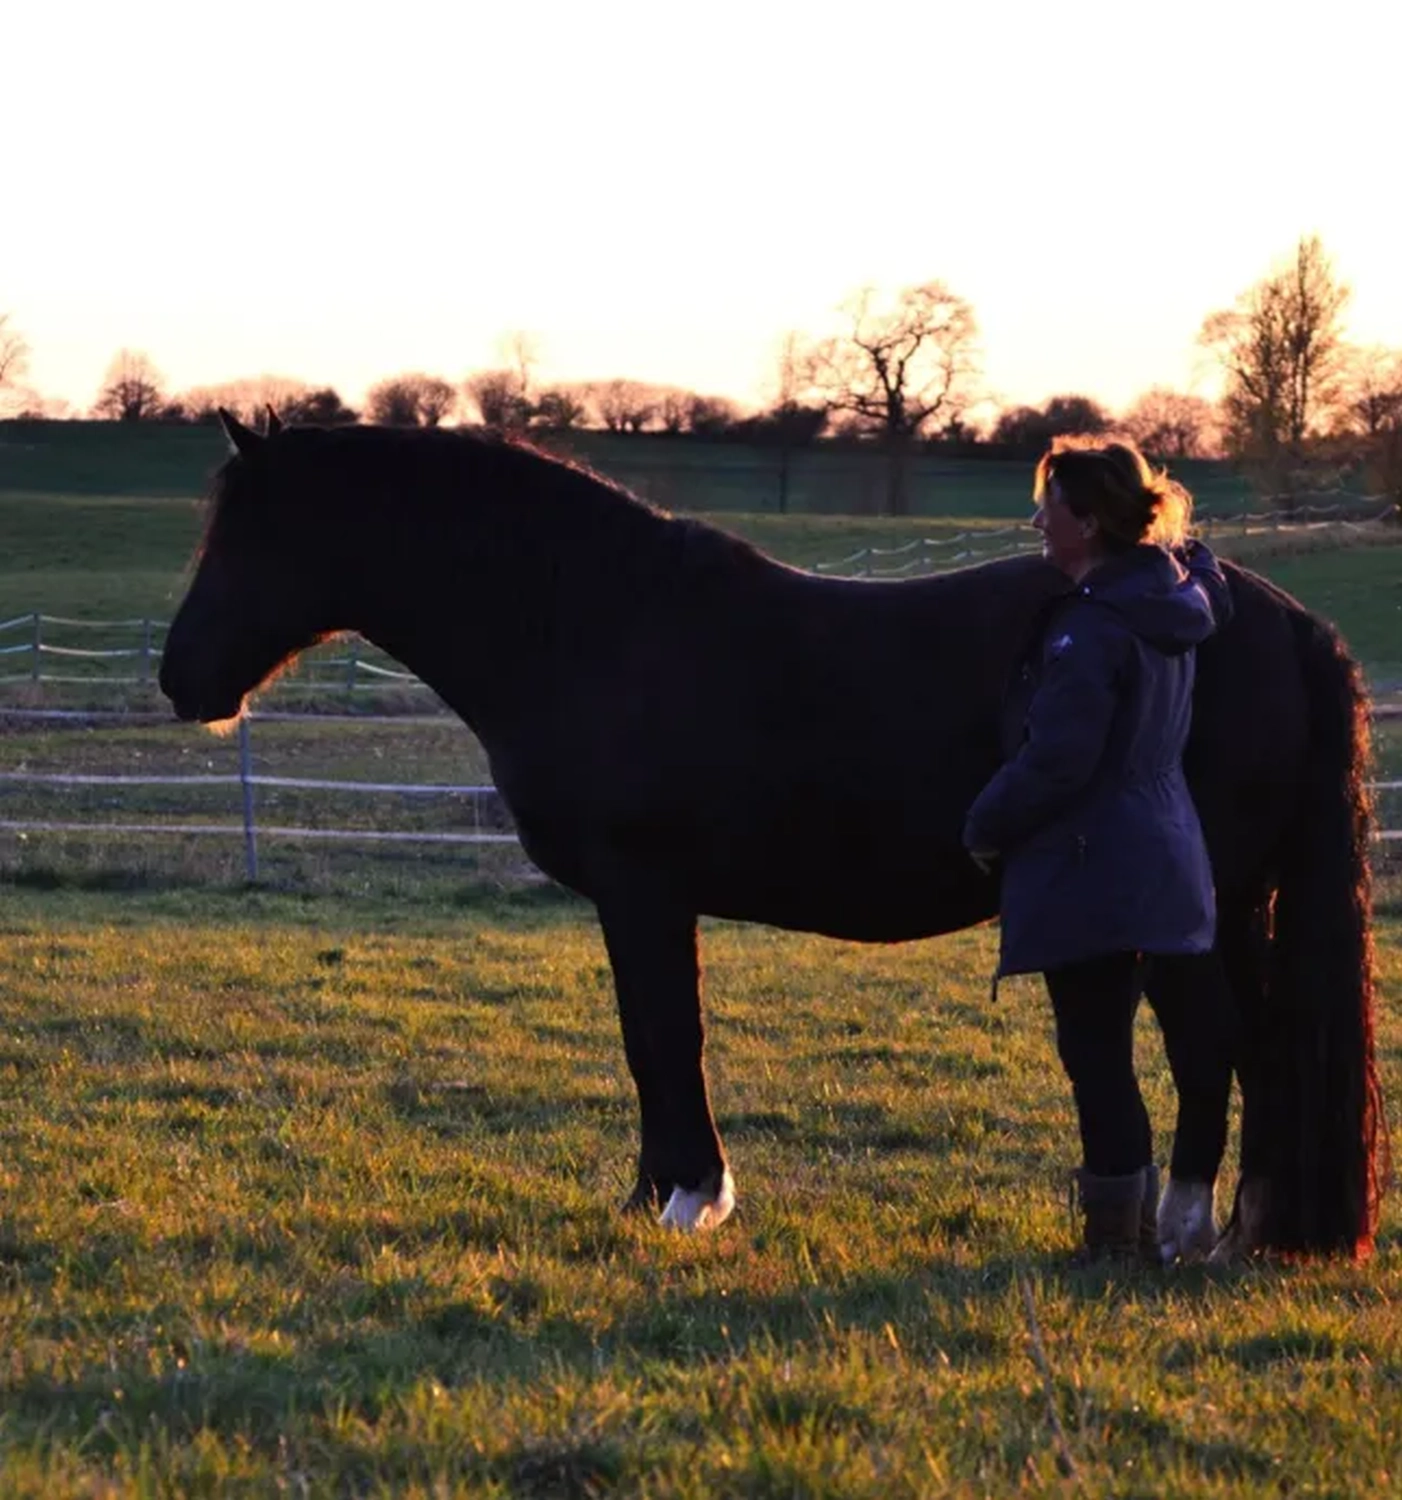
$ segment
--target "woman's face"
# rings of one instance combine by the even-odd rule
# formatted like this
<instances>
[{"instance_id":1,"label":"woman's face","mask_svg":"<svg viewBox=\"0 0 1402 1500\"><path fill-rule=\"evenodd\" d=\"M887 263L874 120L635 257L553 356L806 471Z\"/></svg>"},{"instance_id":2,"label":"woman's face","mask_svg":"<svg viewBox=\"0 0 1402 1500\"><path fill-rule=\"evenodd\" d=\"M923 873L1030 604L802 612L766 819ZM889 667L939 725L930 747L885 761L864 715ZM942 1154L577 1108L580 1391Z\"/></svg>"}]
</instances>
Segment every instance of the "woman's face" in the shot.
<instances>
[{"instance_id":1,"label":"woman's face","mask_svg":"<svg viewBox=\"0 0 1402 1500\"><path fill-rule=\"evenodd\" d=\"M1094 518L1080 519L1073 514L1054 476L1048 483L1041 503L1036 510L1032 524L1042 535L1044 556L1076 582L1093 568L1103 555L1097 523Z\"/></svg>"}]
</instances>

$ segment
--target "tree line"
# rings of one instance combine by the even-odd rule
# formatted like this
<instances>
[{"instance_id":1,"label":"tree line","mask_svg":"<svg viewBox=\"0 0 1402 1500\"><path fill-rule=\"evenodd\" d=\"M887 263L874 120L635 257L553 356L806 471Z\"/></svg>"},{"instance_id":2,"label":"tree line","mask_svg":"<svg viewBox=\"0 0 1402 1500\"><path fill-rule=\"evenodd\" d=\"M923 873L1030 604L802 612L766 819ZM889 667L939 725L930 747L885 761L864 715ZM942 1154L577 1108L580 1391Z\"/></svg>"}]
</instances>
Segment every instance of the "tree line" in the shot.
<instances>
[{"instance_id":1,"label":"tree line","mask_svg":"<svg viewBox=\"0 0 1402 1500\"><path fill-rule=\"evenodd\" d=\"M434 427L456 420L504 433L599 431L721 438L774 446L780 454L780 505L786 500L789 454L819 439L877 444L888 458L886 509L894 515L908 511L907 468L911 454L930 445L969 455L1032 457L1064 433L1126 433L1158 459L1227 455L1246 464L1265 490L1284 495L1353 472L1394 498L1402 496L1402 351L1348 344L1343 321L1350 295L1317 236L1304 236L1285 259L1201 325L1197 342L1221 372L1223 393L1218 401L1156 385L1116 414L1082 393L1056 394L1040 405L1000 406L983 386L975 311L941 281L931 281L884 298L868 287L841 304L839 331L818 340L788 333L776 349L769 401L758 411L745 411L729 398L624 378L568 383L540 383L537 346L523 333L505 339L500 363L456 383L434 373L408 372L382 379L367 391L361 412L349 406L335 389L267 375L170 393L156 364L143 351L119 350L103 378L91 414L122 422L204 422L226 407L250 421L270 409L284 421L328 425L365 420L388 425ZM6 315L0 314L0 393L21 391L30 349ZM12 399L22 414L42 415L40 408Z\"/></svg>"}]
</instances>

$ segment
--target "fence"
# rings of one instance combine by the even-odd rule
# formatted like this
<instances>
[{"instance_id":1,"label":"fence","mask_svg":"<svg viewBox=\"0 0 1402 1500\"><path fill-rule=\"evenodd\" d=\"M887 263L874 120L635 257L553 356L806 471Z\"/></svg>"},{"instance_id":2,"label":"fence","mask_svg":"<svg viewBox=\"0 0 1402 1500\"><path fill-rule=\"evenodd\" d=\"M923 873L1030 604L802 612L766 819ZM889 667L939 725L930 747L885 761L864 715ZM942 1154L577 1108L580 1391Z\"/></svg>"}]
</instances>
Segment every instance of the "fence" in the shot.
<instances>
[{"instance_id":1,"label":"fence","mask_svg":"<svg viewBox=\"0 0 1402 1500\"><path fill-rule=\"evenodd\" d=\"M0 660L28 659L21 672L0 673L0 685L21 683L93 687L150 687L155 681L167 624L148 617L102 620L52 615L35 611L0 621ZM817 562L812 569L822 575L893 579L943 573L973 563L1039 549L1040 542L1025 523L1017 523L991 529L968 529L947 537L920 538L892 547L865 546L843 557ZM1281 504L1265 511L1197 516L1199 529L1205 536L1300 533L1335 528L1348 532L1374 531L1397 517L1396 503L1380 497L1364 497L1324 504L1302 503L1287 511ZM304 654L296 670L281 677L275 691L340 695L349 702L365 689L392 687L401 691L428 692L427 686L358 637L346 637L340 656L317 649ZM78 646L73 639L54 640L53 632L106 632L106 644ZM45 666L50 660L87 670L52 671ZM105 670L109 665L135 663L135 673ZM23 638L6 644L5 637L17 634Z\"/></svg>"},{"instance_id":2,"label":"fence","mask_svg":"<svg viewBox=\"0 0 1402 1500\"><path fill-rule=\"evenodd\" d=\"M944 538L920 538L892 547L863 547L843 557L814 564L814 571L832 576L891 578L938 575L977 562L1039 550L1040 542L1025 523L1017 523L993 529L969 529ZM1273 497L1272 509L1219 515L1200 513L1196 516L1196 530L1208 540L1229 536L1284 535L1315 532L1335 528L1348 533L1373 532L1397 519L1397 504L1380 496L1323 504L1299 504L1287 509L1282 502L1286 497Z\"/></svg>"},{"instance_id":3,"label":"fence","mask_svg":"<svg viewBox=\"0 0 1402 1500\"><path fill-rule=\"evenodd\" d=\"M240 722L240 769L237 775L165 776L0 772L0 783L62 786L239 786L242 818L230 823L116 822L91 823L44 820L0 820L0 830L8 832L107 833L242 836L249 879L258 878L258 838L388 841L446 844L498 844L519 842L514 832L483 828L482 812L488 806L497 820L503 812L495 787L486 785L413 784L258 775L252 770L249 717ZM24 638L0 645L0 660L28 659L25 671L0 675L0 684L43 684L150 688L155 682L167 625L148 617L90 621L32 611L0 622L0 642L17 633ZM473 807L473 828L468 832L257 825L255 792L260 787L348 793L467 797ZM864 547L842 558L817 563L814 571L834 576L893 578L929 575L1039 547L1025 523L990 529L971 529L944 538L920 538L892 548ZM308 652L300 670L281 679L278 691L340 695L348 706L369 688L384 687L429 693L428 686L356 637L348 637L341 655ZM1221 516L1200 515L1200 528L1211 535L1224 530L1276 532L1374 528L1397 514L1391 501L1374 513L1361 512L1356 501ZM73 632L107 632L105 645L72 645ZM1380 781L1373 786L1375 794L1402 791L1402 781ZM1377 834L1384 841L1402 840L1402 829L1386 829ZM78 671L46 671L49 661L85 668ZM17 710L22 713L67 717L66 710ZM112 665L131 663L130 671L108 671ZM293 717L264 712L265 719Z\"/></svg>"},{"instance_id":4,"label":"fence","mask_svg":"<svg viewBox=\"0 0 1402 1500\"><path fill-rule=\"evenodd\" d=\"M270 838L472 845L520 843L515 832L483 828L482 811L488 804L498 816L505 812L494 785L420 784L264 775L253 772L250 719L246 715L239 723L239 770L237 774L138 775L94 773L0 772L0 784L60 787L238 787L242 817L238 823L176 822L78 822L35 819L0 820L0 831L26 834L31 832L209 836L243 836L246 874L251 881L258 878L258 836ZM255 791L260 787L365 794L467 797L473 809L473 828L467 832L436 832L396 829L356 829L257 825Z\"/></svg>"},{"instance_id":5,"label":"fence","mask_svg":"<svg viewBox=\"0 0 1402 1500\"><path fill-rule=\"evenodd\" d=\"M250 719L246 717L239 722L239 774L186 774L175 776L81 773L0 772L0 784L61 787L224 786L239 788L241 815L239 822L72 822L48 820L0 820L0 831L25 834L35 832L243 837L247 879L258 879L258 838L413 843L448 845L519 844L515 831L483 828L483 810L489 807L497 820L506 814L495 787L489 784L467 785L377 782L255 774L252 768ZM467 797L473 808L473 828L466 832L389 829L357 829L257 824L255 792L261 787L363 794ZM1372 783L1373 794L1402 792L1402 780L1386 780ZM1402 841L1402 829L1382 829L1375 836L1384 843Z\"/></svg>"},{"instance_id":6,"label":"fence","mask_svg":"<svg viewBox=\"0 0 1402 1500\"><path fill-rule=\"evenodd\" d=\"M0 643L9 635L20 634L24 639L0 646L0 658L11 661L29 656L21 672L0 673L0 683L97 687L150 687L155 685L167 624L150 618L84 619L33 612L0 621ZM338 693L350 702L365 688L391 686L399 690L429 692L427 685L355 636L345 638L343 654L333 655L319 650L306 653L297 669L281 680L300 693ZM97 632L106 638L106 644L83 646L72 644L76 632ZM86 667L81 671L51 671L45 667L50 660ZM135 663L135 671L106 670L112 664ZM56 630L68 637L60 642L52 637Z\"/></svg>"}]
</instances>

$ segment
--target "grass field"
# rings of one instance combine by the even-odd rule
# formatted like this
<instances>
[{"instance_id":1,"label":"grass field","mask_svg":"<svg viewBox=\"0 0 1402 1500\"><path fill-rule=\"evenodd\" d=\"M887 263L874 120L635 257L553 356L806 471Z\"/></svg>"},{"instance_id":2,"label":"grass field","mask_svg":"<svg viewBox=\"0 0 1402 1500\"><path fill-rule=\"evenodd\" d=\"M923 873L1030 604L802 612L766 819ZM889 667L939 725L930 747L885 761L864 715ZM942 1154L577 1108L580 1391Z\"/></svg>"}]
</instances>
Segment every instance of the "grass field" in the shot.
<instances>
[{"instance_id":1,"label":"grass field","mask_svg":"<svg viewBox=\"0 0 1402 1500\"><path fill-rule=\"evenodd\" d=\"M197 500L21 492L0 490L0 531L7 543L0 560L0 621L35 611L85 619L149 618L164 623L174 614L187 583L189 562L200 535L202 512ZM1314 533L1292 536L1223 534L1214 540L1222 552L1262 571L1338 624L1379 684L1402 683L1402 538L1387 531L1367 537ZM807 567L838 560L868 547L893 548L921 538L945 539L972 532L973 548L1007 544L1008 536L980 540L980 532L1002 531L1010 520L973 511L940 518L783 517L730 513L708 517L785 561ZM62 637L72 645L132 645L138 638L129 631L118 638ZM5 634L0 646L24 641L22 628Z\"/></svg>"},{"instance_id":2,"label":"grass field","mask_svg":"<svg viewBox=\"0 0 1402 1500\"><path fill-rule=\"evenodd\" d=\"M198 1494L869 1497L1004 1493L1354 1495L1389 1493L1402 1460L1402 1255L1394 1206L1373 1264L1160 1274L1072 1270L1063 1170L1072 1160L1073 1127L1037 986L1017 981L988 1006L991 933L874 949L719 923L706 929L714 1100L740 1183L738 1218L714 1236L686 1241L617 1214L636 1140L601 940L583 907L549 894L460 905L171 889L124 893L7 889L0 929L0 1491L17 1496ZM1402 932L1383 932L1385 1085L1395 1098L1402 1062ZM1141 1059L1156 1125L1169 1126L1162 1059L1147 1021Z\"/></svg>"},{"instance_id":3,"label":"grass field","mask_svg":"<svg viewBox=\"0 0 1402 1500\"><path fill-rule=\"evenodd\" d=\"M1393 1494L1402 1466L1402 1222L1391 1199L1373 1263L1152 1273L1072 1269L1065 1171L1074 1161L1074 1126L1039 987L1019 980L988 1004L992 930L899 947L862 947L732 924L705 924L712 1092L741 1192L738 1217L714 1236L685 1241L615 1212L630 1180L636 1127L603 946L587 907L533 880L518 850L262 843L262 884L246 889L239 840L0 834L0 1496L262 1495L883 1497L1025 1493L1252 1496ZM0 620L35 609L90 618L172 614L201 518L191 500L21 493L0 483ZM473 783L487 777L480 748L458 723L263 722L254 724L255 770L349 779ZM1341 625L1377 681L1402 678L1402 549L1315 538L1224 541ZM236 745L172 723L66 728L0 720L0 770L232 773ZM715 518L800 565L1001 520L971 498L968 513L906 522L735 514ZM0 785L0 818L237 820L237 788L47 789ZM259 821L465 829L468 805L264 789ZM1385 871L1380 894L1381 1058L1389 1099L1402 1083L1402 884ZM1156 1029L1144 1019L1140 1063L1161 1143L1172 1108ZM1402 777L1402 723L1379 729L1379 775Z\"/></svg>"},{"instance_id":4,"label":"grass field","mask_svg":"<svg viewBox=\"0 0 1402 1500\"><path fill-rule=\"evenodd\" d=\"M202 492L211 472L228 454L219 428L88 422L0 422L0 490L83 494L91 496L134 495L181 498ZM780 503L780 454L772 449L655 435L625 436L582 431L539 439L554 451L591 465L661 505L692 511L776 512ZM1026 508L1030 465L1022 461L954 459L927 452L912 457L908 473L912 510L926 517L962 515L1017 516ZM794 452L789 458L789 510L810 515L878 514L884 507L887 462L880 452L824 445ZM1209 510L1239 512L1251 500L1248 484L1227 464L1185 460L1180 475Z\"/></svg>"}]
</instances>

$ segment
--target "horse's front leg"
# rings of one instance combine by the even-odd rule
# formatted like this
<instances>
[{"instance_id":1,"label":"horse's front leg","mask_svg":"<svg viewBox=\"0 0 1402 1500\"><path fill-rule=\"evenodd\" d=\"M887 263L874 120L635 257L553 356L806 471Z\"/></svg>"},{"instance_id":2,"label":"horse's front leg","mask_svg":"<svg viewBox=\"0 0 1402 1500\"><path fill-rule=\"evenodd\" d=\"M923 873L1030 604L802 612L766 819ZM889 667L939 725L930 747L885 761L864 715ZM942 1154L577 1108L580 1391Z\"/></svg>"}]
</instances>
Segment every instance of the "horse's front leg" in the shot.
<instances>
[{"instance_id":1,"label":"horse's front leg","mask_svg":"<svg viewBox=\"0 0 1402 1500\"><path fill-rule=\"evenodd\" d=\"M718 1226L734 1208L734 1189L711 1110L705 1078L696 917L644 891L620 894L599 903L599 915L613 970L627 1060L638 1093L641 1119L641 1146L636 1184L624 1207L638 1209L663 1205L662 1222L688 1231Z\"/></svg>"}]
</instances>

